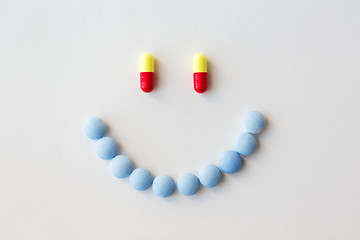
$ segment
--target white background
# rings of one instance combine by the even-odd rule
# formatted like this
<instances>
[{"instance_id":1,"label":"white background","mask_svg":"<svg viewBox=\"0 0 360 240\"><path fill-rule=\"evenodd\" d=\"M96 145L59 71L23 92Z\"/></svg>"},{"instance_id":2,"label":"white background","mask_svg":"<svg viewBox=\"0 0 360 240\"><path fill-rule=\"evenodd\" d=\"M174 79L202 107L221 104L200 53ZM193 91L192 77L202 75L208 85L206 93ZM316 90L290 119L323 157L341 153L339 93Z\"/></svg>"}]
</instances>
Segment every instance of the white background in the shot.
<instances>
[{"instance_id":1,"label":"white background","mask_svg":"<svg viewBox=\"0 0 360 240\"><path fill-rule=\"evenodd\" d=\"M6 1L0 0L0 239L249 239L327 239L360 239L360 7L360 1L204 1ZM175 178L185 171L196 173L203 164L216 162L222 151L232 148L235 136L242 131L241 120L247 110L261 110L268 119L268 128L258 137L260 145L256 153L246 158L245 167L238 173L226 177L217 188L203 189L194 197L185 197L177 192L168 199L159 199L152 191L138 192L132 189L127 179L117 179L110 174L107 161L97 158L94 152L94 142L86 138L82 131L83 121L90 116L100 116L110 125L109 135L119 141L122 153L132 158L137 166L149 168L155 175L168 174ZM208 56L211 87L203 96L195 93L192 86L192 57L199 52ZM139 88L139 57L145 52L151 52L156 59L156 91L145 95Z\"/></svg>"}]
</instances>

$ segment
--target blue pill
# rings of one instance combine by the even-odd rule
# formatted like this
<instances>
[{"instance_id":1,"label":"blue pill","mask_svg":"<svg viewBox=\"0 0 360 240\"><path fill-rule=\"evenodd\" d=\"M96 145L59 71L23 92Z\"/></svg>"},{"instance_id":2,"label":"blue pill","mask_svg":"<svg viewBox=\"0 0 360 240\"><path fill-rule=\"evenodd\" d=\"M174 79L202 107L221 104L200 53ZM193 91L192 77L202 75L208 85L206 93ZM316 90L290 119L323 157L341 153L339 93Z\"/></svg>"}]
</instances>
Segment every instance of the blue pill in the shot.
<instances>
[{"instance_id":1,"label":"blue pill","mask_svg":"<svg viewBox=\"0 0 360 240\"><path fill-rule=\"evenodd\" d=\"M209 164L207 164L200 169L199 174L199 179L202 185L203 185L206 187L213 187L219 184L222 178L222 174L220 170L217 166Z\"/></svg>"},{"instance_id":2,"label":"blue pill","mask_svg":"<svg viewBox=\"0 0 360 240\"><path fill-rule=\"evenodd\" d=\"M114 158L111 161L109 165L109 167L111 172L115 177L122 178L128 177L131 173L133 169L133 164L132 162L127 156L123 155L119 155Z\"/></svg>"},{"instance_id":3,"label":"blue pill","mask_svg":"<svg viewBox=\"0 0 360 240\"><path fill-rule=\"evenodd\" d=\"M156 195L160 197L165 198L173 194L176 188L176 186L175 182L172 177L171 177L167 175L158 175L154 180L152 185L153 191Z\"/></svg>"},{"instance_id":4,"label":"blue pill","mask_svg":"<svg viewBox=\"0 0 360 240\"><path fill-rule=\"evenodd\" d=\"M220 167L221 170L226 173L231 174L237 172L241 167L243 163L243 161L239 153L235 151L229 150L229 151L222 152L224 153L220 156L218 163Z\"/></svg>"},{"instance_id":5,"label":"blue pill","mask_svg":"<svg viewBox=\"0 0 360 240\"><path fill-rule=\"evenodd\" d=\"M239 134L236 139L234 146L237 152L244 156L247 156L253 153L256 149L258 145L256 138L251 134L249 133L244 132L244 133Z\"/></svg>"},{"instance_id":6,"label":"blue pill","mask_svg":"<svg viewBox=\"0 0 360 240\"><path fill-rule=\"evenodd\" d=\"M96 143L95 148L96 154L101 158L105 160L108 160L113 158L117 155L118 151L118 145L116 141L113 138L109 137L103 137Z\"/></svg>"},{"instance_id":7,"label":"blue pill","mask_svg":"<svg viewBox=\"0 0 360 240\"><path fill-rule=\"evenodd\" d=\"M84 132L88 138L93 139L98 139L102 138L105 134L107 130L107 127L103 120L97 117L92 117L88 119L87 119L83 127Z\"/></svg>"},{"instance_id":8,"label":"blue pill","mask_svg":"<svg viewBox=\"0 0 360 240\"><path fill-rule=\"evenodd\" d=\"M153 177L151 173L148 169L142 168L137 168L131 173L130 178L130 185L135 189L139 191L143 191L149 188L151 185L153 181Z\"/></svg>"},{"instance_id":9,"label":"blue pill","mask_svg":"<svg viewBox=\"0 0 360 240\"><path fill-rule=\"evenodd\" d=\"M266 125L266 120L262 113L261 113L257 111L250 111L244 116L243 121L243 126L246 130L248 132L254 134L260 133L265 127Z\"/></svg>"},{"instance_id":10,"label":"blue pill","mask_svg":"<svg viewBox=\"0 0 360 240\"><path fill-rule=\"evenodd\" d=\"M188 196L195 194L198 190L200 186L200 182L199 180L194 174L190 173L185 173L179 176L177 183L177 187L180 193L181 193Z\"/></svg>"}]
</instances>

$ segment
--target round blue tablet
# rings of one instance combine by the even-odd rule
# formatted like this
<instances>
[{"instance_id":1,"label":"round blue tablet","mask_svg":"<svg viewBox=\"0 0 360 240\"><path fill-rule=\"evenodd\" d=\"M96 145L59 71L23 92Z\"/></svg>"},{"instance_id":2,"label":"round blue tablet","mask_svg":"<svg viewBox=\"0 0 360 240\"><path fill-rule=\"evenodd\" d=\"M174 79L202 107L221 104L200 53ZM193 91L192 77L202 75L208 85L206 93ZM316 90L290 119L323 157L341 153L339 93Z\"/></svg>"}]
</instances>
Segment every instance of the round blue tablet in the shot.
<instances>
[{"instance_id":1,"label":"round blue tablet","mask_svg":"<svg viewBox=\"0 0 360 240\"><path fill-rule=\"evenodd\" d=\"M113 138L109 137L103 137L96 143L95 148L96 154L101 158L105 160L108 160L113 158L117 155L118 151L118 145L116 141Z\"/></svg>"},{"instance_id":2,"label":"round blue tablet","mask_svg":"<svg viewBox=\"0 0 360 240\"><path fill-rule=\"evenodd\" d=\"M173 194L176 188L176 186L175 182L172 177L171 177L167 175L158 175L154 180L152 185L153 191L156 195L160 197L165 198Z\"/></svg>"},{"instance_id":3,"label":"round blue tablet","mask_svg":"<svg viewBox=\"0 0 360 240\"><path fill-rule=\"evenodd\" d=\"M127 156L123 155L119 155L114 158L111 161L109 165L109 167L111 172L115 177L122 178L128 177L131 173L133 169L133 164L132 162Z\"/></svg>"},{"instance_id":4,"label":"round blue tablet","mask_svg":"<svg viewBox=\"0 0 360 240\"><path fill-rule=\"evenodd\" d=\"M203 185L206 187L213 187L219 184L222 178L222 174L220 170L217 166L209 164L207 164L200 169L199 174L199 179L202 185Z\"/></svg>"},{"instance_id":5,"label":"round blue tablet","mask_svg":"<svg viewBox=\"0 0 360 240\"><path fill-rule=\"evenodd\" d=\"M177 187L180 193L181 193L188 196L195 194L198 190L200 186L200 182L199 180L194 174L190 173L185 173L179 176L177 183Z\"/></svg>"},{"instance_id":6,"label":"round blue tablet","mask_svg":"<svg viewBox=\"0 0 360 240\"><path fill-rule=\"evenodd\" d=\"M102 138L105 134L107 130L107 127L103 120L97 117L92 117L88 119L87 119L83 127L84 132L88 138L93 139L98 139Z\"/></svg>"},{"instance_id":7,"label":"round blue tablet","mask_svg":"<svg viewBox=\"0 0 360 240\"><path fill-rule=\"evenodd\" d=\"M153 181L153 177L151 173L148 169L142 168L137 168L131 173L130 178L130 185L135 189L139 191L143 191L149 188L151 185Z\"/></svg>"},{"instance_id":8,"label":"round blue tablet","mask_svg":"<svg viewBox=\"0 0 360 240\"><path fill-rule=\"evenodd\" d=\"M244 133L239 134L236 139L234 146L237 152L244 156L247 156L253 153L256 149L258 145L256 138L251 134L249 133L244 132Z\"/></svg>"},{"instance_id":9,"label":"round blue tablet","mask_svg":"<svg viewBox=\"0 0 360 240\"><path fill-rule=\"evenodd\" d=\"M246 130L248 132L254 134L260 133L265 127L266 125L266 120L262 113L261 113L257 111L250 111L244 116L243 121L243 126Z\"/></svg>"},{"instance_id":10,"label":"round blue tablet","mask_svg":"<svg viewBox=\"0 0 360 240\"><path fill-rule=\"evenodd\" d=\"M220 156L218 163L220 167L221 170L226 173L231 174L236 172L241 168L243 161L239 153L235 151L229 150L229 151L222 152L224 153Z\"/></svg>"}]
</instances>

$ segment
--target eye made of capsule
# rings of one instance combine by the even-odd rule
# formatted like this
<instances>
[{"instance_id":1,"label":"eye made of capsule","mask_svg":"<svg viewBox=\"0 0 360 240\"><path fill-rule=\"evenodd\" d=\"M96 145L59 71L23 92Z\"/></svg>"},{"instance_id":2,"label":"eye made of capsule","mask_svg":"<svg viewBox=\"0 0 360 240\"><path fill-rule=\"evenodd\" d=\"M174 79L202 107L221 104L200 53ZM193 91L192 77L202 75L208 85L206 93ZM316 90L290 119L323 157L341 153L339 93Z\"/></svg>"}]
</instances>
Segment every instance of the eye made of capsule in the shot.
<instances>
[{"instance_id":1,"label":"eye made of capsule","mask_svg":"<svg viewBox=\"0 0 360 240\"><path fill-rule=\"evenodd\" d=\"M151 92L154 88L154 59L152 55L148 53L146 53L141 56L140 65L140 87L142 90L143 91L147 93Z\"/></svg>"},{"instance_id":2,"label":"eye made of capsule","mask_svg":"<svg viewBox=\"0 0 360 240\"><path fill-rule=\"evenodd\" d=\"M193 68L194 74L193 72L194 90L198 93L204 93L207 89L208 85L207 76L207 62L206 57L202 54L199 53L194 56L193 63Z\"/></svg>"}]
</instances>

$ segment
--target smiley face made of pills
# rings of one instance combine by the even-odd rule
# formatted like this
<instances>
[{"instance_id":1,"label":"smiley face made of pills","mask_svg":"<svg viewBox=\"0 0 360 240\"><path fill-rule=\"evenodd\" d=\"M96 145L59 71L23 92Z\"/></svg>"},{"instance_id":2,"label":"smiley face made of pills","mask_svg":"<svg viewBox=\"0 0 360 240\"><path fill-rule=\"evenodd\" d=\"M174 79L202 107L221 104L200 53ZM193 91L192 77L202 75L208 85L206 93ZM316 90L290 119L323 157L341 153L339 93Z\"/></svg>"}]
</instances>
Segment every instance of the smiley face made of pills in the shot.
<instances>
[{"instance_id":1,"label":"smiley face made of pills","mask_svg":"<svg viewBox=\"0 0 360 240\"><path fill-rule=\"evenodd\" d=\"M263 114L257 111L249 111L243 118L242 124L245 130L236 137L233 150L227 150L222 153L218 160L218 166L211 164L206 164L199 169L198 176L188 172L181 174L177 179L177 183L170 175L161 175L154 177L152 173L147 169L141 167L134 169L134 165L131 159L124 155L119 155L119 150L118 143L111 137L105 136L108 128L105 122L101 119L97 117L91 117L87 119L83 127L84 132L87 137L97 141L95 145L95 151L98 157L102 159L111 161L109 165L110 170L113 175L118 178L125 178L130 176L130 185L135 189L139 191L144 191L152 186L153 192L158 196L164 198L168 197L174 193L177 188L180 193L187 196L194 195L199 189L201 185L205 187L210 188L217 186L222 181L223 173L230 174L236 173L242 166L244 161L243 157L251 154L258 148L258 143L256 135L263 131L266 125L266 120ZM140 88L145 92L152 92L154 85L154 61L152 55L148 54L144 54L141 59L140 82ZM201 93L207 91L207 75L206 58L201 53L194 56L194 88L196 92Z\"/></svg>"}]
</instances>

